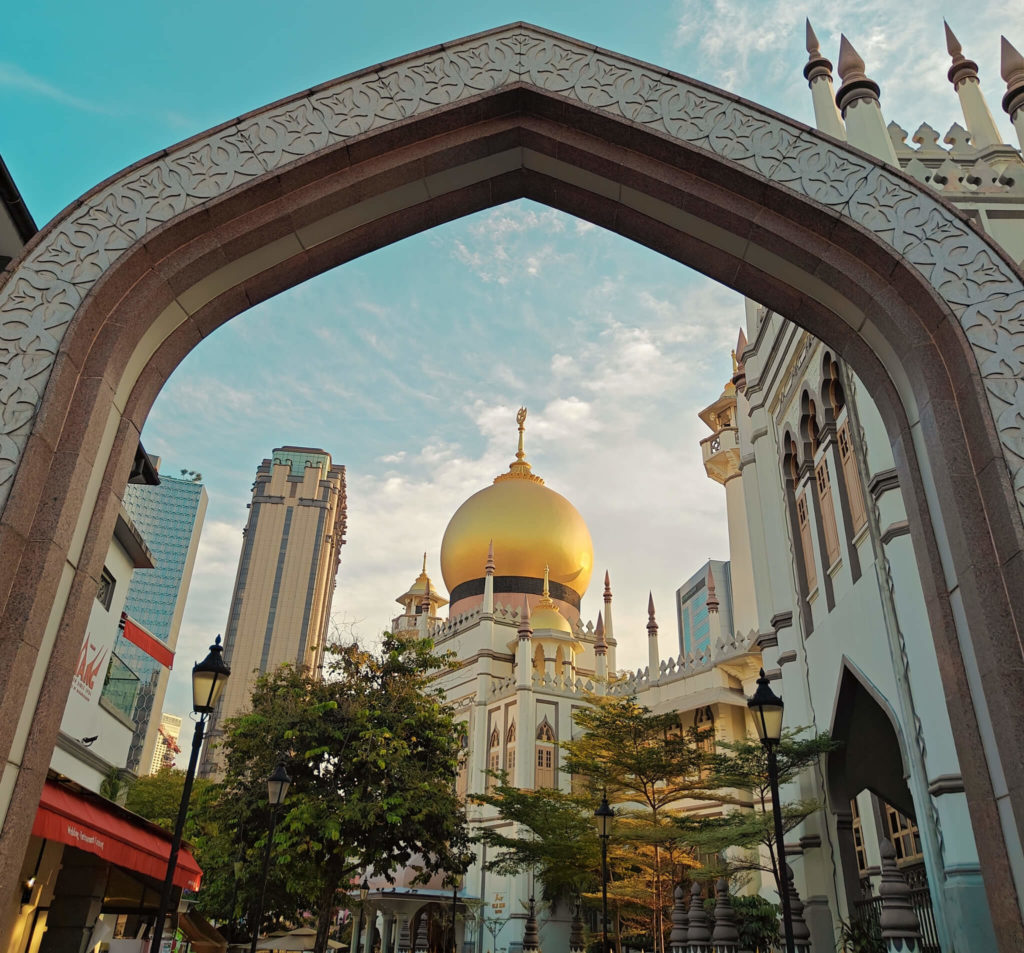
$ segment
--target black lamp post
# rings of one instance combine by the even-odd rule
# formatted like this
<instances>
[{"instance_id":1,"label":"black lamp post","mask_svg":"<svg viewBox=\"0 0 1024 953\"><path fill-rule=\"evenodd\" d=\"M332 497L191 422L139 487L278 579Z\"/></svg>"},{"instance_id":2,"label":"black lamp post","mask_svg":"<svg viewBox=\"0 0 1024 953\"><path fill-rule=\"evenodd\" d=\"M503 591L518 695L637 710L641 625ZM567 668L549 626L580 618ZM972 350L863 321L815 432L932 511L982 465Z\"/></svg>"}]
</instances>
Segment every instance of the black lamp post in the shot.
<instances>
[{"instance_id":1,"label":"black lamp post","mask_svg":"<svg viewBox=\"0 0 1024 953\"><path fill-rule=\"evenodd\" d=\"M776 848L777 883L781 906L787 953L795 953L795 948L789 895L785 875L785 853L783 825L778 783L778 770L776 750L781 738L784 703L769 687L769 681L762 667L755 694L748 700L748 708L753 715L758 734L767 754L769 781L771 790Z\"/></svg>"},{"instance_id":2,"label":"black lamp post","mask_svg":"<svg viewBox=\"0 0 1024 953\"><path fill-rule=\"evenodd\" d=\"M278 807L284 802L291 780L285 769L283 761L279 761L273 772L267 781L268 789L268 800L270 807L270 820L262 870L259 900L252 928L252 936L250 953L256 953L256 949L263 915L272 844L275 828Z\"/></svg>"},{"instance_id":3,"label":"black lamp post","mask_svg":"<svg viewBox=\"0 0 1024 953\"><path fill-rule=\"evenodd\" d=\"M458 893L463 880L463 875L456 875L453 881L452 912L451 917L452 945L452 953L456 953L457 949L457 941L456 937L457 921L456 917L457 913L457 907Z\"/></svg>"},{"instance_id":4,"label":"black lamp post","mask_svg":"<svg viewBox=\"0 0 1024 953\"><path fill-rule=\"evenodd\" d=\"M202 744L206 722L216 705L230 672L229 666L224 662L220 635L218 635L204 660L194 665L192 673L193 699L193 711L197 716L190 757L174 832L172 838L167 869L163 885L150 948L154 953L160 953L164 926L173 893L173 881L199 755Z\"/></svg>"},{"instance_id":5,"label":"black lamp post","mask_svg":"<svg viewBox=\"0 0 1024 953\"><path fill-rule=\"evenodd\" d=\"M611 829L611 824L615 814L614 810L608 804L606 792L603 792L601 804L595 812L601 844L602 864L602 931L603 941L602 948L604 953L608 951L608 929L607 888L608 875L607 864L607 847Z\"/></svg>"}]
</instances>

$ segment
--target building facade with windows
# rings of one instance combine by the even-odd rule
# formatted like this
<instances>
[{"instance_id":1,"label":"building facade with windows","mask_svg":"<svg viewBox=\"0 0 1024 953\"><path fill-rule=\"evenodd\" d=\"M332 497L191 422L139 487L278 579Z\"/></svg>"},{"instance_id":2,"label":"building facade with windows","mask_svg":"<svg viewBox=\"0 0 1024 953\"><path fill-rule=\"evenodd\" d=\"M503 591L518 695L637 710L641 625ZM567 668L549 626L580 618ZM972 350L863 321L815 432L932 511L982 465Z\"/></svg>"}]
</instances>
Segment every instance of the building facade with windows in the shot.
<instances>
[{"instance_id":1,"label":"building facade with windows","mask_svg":"<svg viewBox=\"0 0 1024 953\"><path fill-rule=\"evenodd\" d=\"M144 771L155 761L154 752L159 742L159 719L189 588L208 500L205 488L198 481L161 474L159 485L128 485L123 506L152 548L155 559L154 568L133 574L124 608L135 626L143 628L150 638L132 640L133 630L119 632L115 652L139 677L132 714L135 726L126 766L134 772Z\"/></svg>"},{"instance_id":2,"label":"building facade with windows","mask_svg":"<svg viewBox=\"0 0 1024 953\"><path fill-rule=\"evenodd\" d=\"M199 772L214 777L220 772L217 750L223 721L245 710L257 677L285 663L319 673L322 667L341 548L344 543L347 517L345 466L334 464L329 453L321 449L286 446L277 448L257 469L224 636L224 656L233 671L217 710L211 718Z\"/></svg>"}]
</instances>

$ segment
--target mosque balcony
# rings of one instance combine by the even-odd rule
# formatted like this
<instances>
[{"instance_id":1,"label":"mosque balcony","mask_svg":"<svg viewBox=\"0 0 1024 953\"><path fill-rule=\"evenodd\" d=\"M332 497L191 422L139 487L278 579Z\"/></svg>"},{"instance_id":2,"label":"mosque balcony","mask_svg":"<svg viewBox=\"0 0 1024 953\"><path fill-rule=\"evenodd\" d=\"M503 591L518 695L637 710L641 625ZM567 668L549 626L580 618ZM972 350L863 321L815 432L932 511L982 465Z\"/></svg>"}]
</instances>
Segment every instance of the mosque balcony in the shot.
<instances>
[{"instance_id":1,"label":"mosque balcony","mask_svg":"<svg viewBox=\"0 0 1024 953\"><path fill-rule=\"evenodd\" d=\"M711 479L723 484L729 479L739 474L740 452L739 448L738 429L734 427L729 427L720 430L701 441L702 456L706 472Z\"/></svg>"}]
</instances>

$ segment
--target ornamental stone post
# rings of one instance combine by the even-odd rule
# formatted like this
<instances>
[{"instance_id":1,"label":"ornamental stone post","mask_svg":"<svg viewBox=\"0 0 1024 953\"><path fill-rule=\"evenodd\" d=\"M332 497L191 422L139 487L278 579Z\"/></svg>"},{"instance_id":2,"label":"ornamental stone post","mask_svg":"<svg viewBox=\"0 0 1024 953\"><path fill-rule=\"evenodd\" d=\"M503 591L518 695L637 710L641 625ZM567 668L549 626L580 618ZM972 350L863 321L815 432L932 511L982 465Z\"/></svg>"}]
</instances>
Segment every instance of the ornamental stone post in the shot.
<instances>
[{"instance_id":1,"label":"ornamental stone post","mask_svg":"<svg viewBox=\"0 0 1024 953\"><path fill-rule=\"evenodd\" d=\"M810 932L803 915L804 906L795 886L795 879L793 870L787 863L785 867L786 887L789 897L790 908L793 930L794 944L798 953L810 953L811 949Z\"/></svg>"},{"instance_id":2,"label":"ornamental stone post","mask_svg":"<svg viewBox=\"0 0 1024 953\"><path fill-rule=\"evenodd\" d=\"M693 883L691 890L691 898L688 919L686 952L691 953L711 953L711 936L708 917L704 908L702 891L699 883Z\"/></svg>"},{"instance_id":3,"label":"ornamental stone post","mask_svg":"<svg viewBox=\"0 0 1024 953\"><path fill-rule=\"evenodd\" d=\"M524 953L541 953L540 947L539 934L535 911L535 901L532 895L529 900L528 916L525 923L522 949Z\"/></svg>"},{"instance_id":4,"label":"ornamental stone post","mask_svg":"<svg viewBox=\"0 0 1024 953\"><path fill-rule=\"evenodd\" d=\"M582 905L578 896L573 902L571 928L569 943L569 953L584 953L585 947L585 943L584 926L581 913L582 911Z\"/></svg>"},{"instance_id":5,"label":"ornamental stone post","mask_svg":"<svg viewBox=\"0 0 1024 953\"><path fill-rule=\"evenodd\" d=\"M897 865L895 848L889 839L882 839L880 843L881 865L881 879L879 887L881 902L880 922L882 938L888 953L919 953L922 948L919 921L911 901L910 888L902 872Z\"/></svg>"},{"instance_id":6,"label":"ornamental stone post","mask_svg":"<svg viewBox=\"0 0 1024 953\"><path fill-rule=\"evenodd\" d=\"M688 918L686 902L686 891L683 883L678 883L674 891L674 904L671 917L673 925L669 940L671 953L686 953L688 928Z\"/></svg>"},{"instance_id":7,"label":"ornamental stone post","mask_svg":"<svg viewBox=\"0 0 1024 953\"><path fill-rule=\"evenodd\" d=\"M711 939L714 953L733 953L738 949L739 937L735 915L731 902L726 878L720 878L716 884L716 904L714 914L715 924Z\"/></svg>"}]
</instances>

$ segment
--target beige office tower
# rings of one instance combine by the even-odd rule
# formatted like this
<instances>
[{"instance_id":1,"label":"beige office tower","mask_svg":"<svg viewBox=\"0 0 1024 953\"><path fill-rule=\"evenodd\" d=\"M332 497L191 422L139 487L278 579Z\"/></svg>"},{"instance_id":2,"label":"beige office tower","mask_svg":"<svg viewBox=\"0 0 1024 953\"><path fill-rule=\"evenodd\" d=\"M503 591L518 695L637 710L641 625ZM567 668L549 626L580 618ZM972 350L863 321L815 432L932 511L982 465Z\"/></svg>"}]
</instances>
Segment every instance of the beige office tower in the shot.
<instances>
[{"instance_id":1,"label":"beige office tower","mask_svg":"<svg viewBox=\"0 0 1024 953\"><path fill-rule=\"evenodd\" d=\"M223 721L247 709L256 677L285 663L321 672L337 569L346 527L345 466L333 465L330 454L320 449L286 446L274 450L272 459L265 459L257 470L224 640L225 658L233 671L211 721L199 772L210 777L221 775L219 749Z\"/></svg>"}]
</instances>

